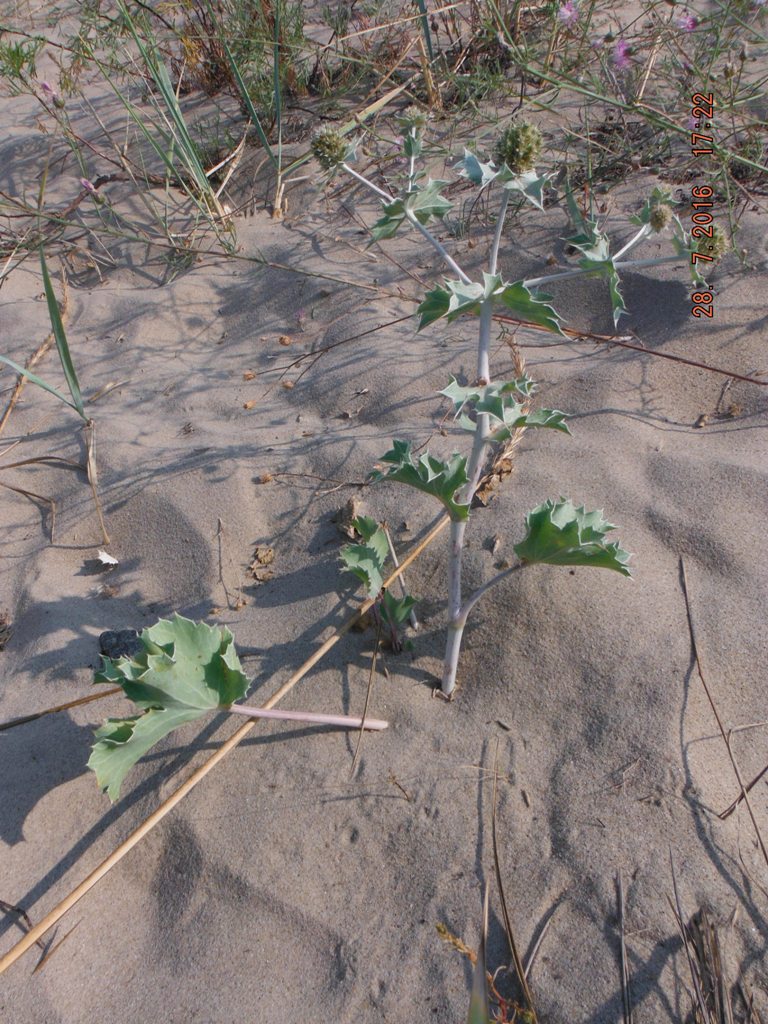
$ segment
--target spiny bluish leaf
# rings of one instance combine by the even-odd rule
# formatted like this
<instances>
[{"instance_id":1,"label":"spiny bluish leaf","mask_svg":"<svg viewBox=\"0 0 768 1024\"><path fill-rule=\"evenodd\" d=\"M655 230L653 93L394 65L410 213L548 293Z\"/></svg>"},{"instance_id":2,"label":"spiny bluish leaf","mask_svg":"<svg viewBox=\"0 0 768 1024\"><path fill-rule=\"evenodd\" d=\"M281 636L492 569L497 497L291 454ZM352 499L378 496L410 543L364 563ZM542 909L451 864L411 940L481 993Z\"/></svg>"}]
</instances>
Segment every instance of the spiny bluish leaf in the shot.
<instances>
[{"instance_id":1,"label":"spiny bluish leaf","mask_svg":"<svg viewBox=\"0 0 768 1024\"><path fill-rule=\"evenodd\" d=\"M420 320L418 330L422 330L426 326L447 315L450 305L451 293L446 289L439 286L427 292L424 300L419 306L417 311L420 315Z\"/></svg>"},{"instance_id":2,"label":"spiny bluish leaf","mask_svg":"<svg viewBox=\"0 0 768 1024\"><path fill-rule=\"evenodd\" d=\"M469 518L469 505L455 501L456 492L468 481L466 470L466 458L456 454L445 463L426 452L417 459L413 458L411 441L393 440L393 449L386 453L380 461L391 464L386 474L378 470L371 474L371 479L375 481L389 479L399 481L436 497L446 508L454 521L463 521Z\"/></svg>"},{"instance_id":3,"label":"spiny bluish leaf","mask_svg":"<svg viewBox=\"0 0 768 1024\"><path fill-rule=\"evenodd\" d=\"M526 412L523 406L515 402L505 407L503 425L497 429L491 431L488 439L494 442L502 442L511 438L515 430L522 427L529 428L547 428L570 434L569 428L566 422L567 415L559 410L542 409Z\"/></svg>"},{"instance_id":4,"label":"spiny bluish leaf","mask_svg":"<svg viewBox=\"0 0 768 1024\"><path fill-rule=\"evenodd\" d=\"M422 140L420 135L416 129L412 128L403 137L403 153L406 158L417 157L421 154L422 148Z\"/></svg>"},{"instance_id":5,"label":"spiny bluish leaf","mask_svg":"<svg viewBox=\"0 0 768 1024\"><path fill-rule=\"evenodd\" d=\"M416 604L415 599L408 594L398 599L388 590L382 595L381 607L382 617L386 623L395 629L404 624L409 617L412 610Z\"/></svg>"},{"instance_id":6,"label":"spiny bluish leaf","mask_svg":"<svg viewBox=\"0 0 768 1024\"><path fill-rule=\"evenodd\" d=\"M706 287L707 283L701 268L707 269L707 260L697 261L692 260L692 253L696 250L696 246L689 237L678 217L676 215L673 219L677 229L672 236L672 243L679 256L685 260L688 266L692 281L695 285Z\"/></svg>"},{"instance_id":7,"label":"spiny bluish leaf","mask_svg":"<svg viewBox=\"0 0 768 1024\"><path fill-rule=\"evenodd\" d=\"M623 296L620 291L620 277L611 259L612 270L608 274L609 291L611 300L614 324L616 328L622 315L627 315L627 311Z\"/></svg>"},{"instance_id":8,"label":"spiny bluish leaf","mask_svg":"<svg viewBox=\"0 0 768 1024\"><path fill-rule=\"evenodd\" d=\"M556 502L549 500L529 513L526 519L528 534L524 540L513 548L522 562L572 566L599 567L611 569L629 577L631 573L626 564L631 556L615 542L607 543L605 535L616 528L603 519L602 511L587 512L583 507L576 508L570 500L562 498Z\"/></svg>"},{"instance_id":9,"label":"spiny bluish leaf","mask_svg":"<svg viewBox=\"0 0 768 1024\"><path fill-rule=\"evenodd\" d=\"M543 200L543 192L551 177L548 173L540 176L534 169L516 175L505 163L497 174L496 181L505 189L522 193L525 198L540 210L544 211Z\"/></svg>"},{"instance_id":10,"label":"spiny bluish leaf","mask_svg":"<svg viewBox=\"0 0 768 1024\"><path fill-rule=\"evenodd\" d=\"M250 684L242 670L234 645L232 633L227 629L194 622L177 614L170 620L162 619L140 634L141 648L136 654L115 659L104 657L94 681L118 684L138 707L145 709L145 714L135 719L114 720L98 731L89 766L97 770L98 785L107 789L114 801L127 770L158 739L183 722L191 721L218 707L227 707L244 696Z\"/></svg>"},{"instance_id":11,"label":"spiny bluish leaf","mask_svg":"<svg viewBox=\"0 0 768 1024\"><path fill-rule=\"evenodd\" d=\"M344 545L340 554L346 570L352 573L363 582L368 597L374 598L380 593L384 578L384 568L388 554L388 545L385 532L372 517L358 516L353 522L353 526L363 539L363 543Z\"/></svg>"},{"instance_id":12,"label":"spiny bluish leaf","mask_svg":"<svg viewBox=\"0 0 768 1024\"><path fill-rule=\"evenodd\" d=\"M419 330L444 316L450 322L464 314L479 314L483 302L489 299L502 304L517 318L561 334L558 315L552 306L548 304L551 297L542 293L534 293L521 281L510 284L504 283L499 275L491 275L483 272L483 283L446 280L444 288L439 287L429 291L417 311L421 316Z\"/></svg>"},{"instance_id":13,"label":"spiny bluish leaf","mask_svg":"<svg viewBox=\"0 0 768 1024\"><path fill-rule=\"evenodd\" d=\"M411 192L383 205L383 215L371 230L372 240L377 241L392 237L406 218L406 212L410 212L422 225L426 224L433 218L442 218L452 208L452 203L440 194L440 188L448 183L442 180L434 180L430 178L424 186L416 188Z\"/></svg>"},{"instance_id":14,"label":"spiny bluish leaf","mask_svg":"<svg viewBox=\"0 0 768 1024\"><path fill-rule=\"evenodd\" d=\"M594 259L601 260L607 258L609 250L609 240L598 228L597 221L585 218L582 214L575 200L571 188L566 193L566 199L571 219L576 230L576 234L565 239L567 243L578 249L587 259Z\"/></svg>"},{"instance_id":15,"label":"spiny bluish leaf","mask_svg":"<svg viewBox=\"0 0 768 1024\"><path fill-rule=\"evenodd\" d=\"M620 291L620 278L613 259L609 258L601 260L587 258L579 261L579 266L588 272L589 276L597 276L605 278L608 282L613 314L614 325L617 326L621 316L627 314L625 303Z\"/></svg>"},{"instance_id":16,"label":"spiny bluish leaf","mask_svg":"<svg viewBox=\"0 0 768 1024\"><path fill-rule=\"evenodd\" d=\"M496 296L516 318L534 324L558 334L562 334L559 322L559 316L555 310L549 303L551 296L540 293L534 293L530 291L524 282L520 281L502 287L501 291Z\"/></svg>"},{"instance_id":17,"label":"spiny bluish leaf","mask_svg":"<svg viewBox=\"0 0 768 1024\"><path fill-rule=\"evenodd\" d=\"M451 376L449 385L439 393L449 398L453 404L455 414L457 417L468 402L472 402L477 412L487 413L502 422L505 402L509 401L508 395L516 394L527 398L535 392L535 384L526 373L520 378L511 381L495 382L485 385L475 385L465 386L459 385L455 377Z\"/></svg>"},{"instance_id":18,"label":"spiny bluish leaf","mask_svg":"<svg viewBox=\"0 0 768 1024\"><path fill-rule=\"evenodd\" d=\"M493 182L499 172L491 162L485 163L479 160L477 156L465 147L463 157L456 166L459 171L460 176L467 178L474 184L480 186L481 189Z\"/></svg>"}]
</instances>

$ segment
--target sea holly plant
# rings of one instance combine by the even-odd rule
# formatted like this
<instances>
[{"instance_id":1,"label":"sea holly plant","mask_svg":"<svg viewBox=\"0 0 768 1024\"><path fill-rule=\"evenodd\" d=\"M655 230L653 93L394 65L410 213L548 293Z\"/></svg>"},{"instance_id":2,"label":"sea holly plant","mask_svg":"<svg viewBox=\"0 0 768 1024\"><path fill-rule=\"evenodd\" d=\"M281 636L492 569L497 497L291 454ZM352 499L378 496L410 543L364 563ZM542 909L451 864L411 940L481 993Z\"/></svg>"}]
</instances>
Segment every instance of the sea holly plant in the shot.
<instances>
[{"instance_id":1,"label":"sea holly plant","mask_svg":"<svg viewBox=\"0 0 768 1024\"><path fill-rule=\"evenodd\" d=\"M535 564L602 567L630 577L629 554L607 536L615 529L598 511L589 512L566 499L545 502L527 516L525 538L514 548L519 561L497 575L467 598L462 591L462 553L471 507L492 451L524 428L548 428L569 434L564 412L531 408L536 386L526 374L512 380L494 380L489 365L494 310L540 329L562 336L561 321L549 295L539 289L567 278L596 276L605 279L616 325L627 312L620 288L620 272L688 258L695 278L699 272L691 253L697 252L674 211L674 202L665 190L655 189L633 222L638 231L612 255L611 242L599 222L581 210L569 190L567 200L573 233L567 240L578 257L577 267L535 278L508 282L498 264L505 221L511 201L542 209L549 176L536 170L543 143L539 129L525 122L513 122L500 134L491 159L483 160L467 149L457 165L458 172L482 191L497 187L501 195L487 267L479 279L466 273L432 231L452 206L442 193L443 184L418 170L416 160L422 154L426 117L418 108L409 107L399 119L406 169L404 185L395 194L352 168L347 146L330 127L322 129L313 140L313 151L327 173L329 152L338 154L333 171L346 173L377 196L382 202L382 215L371 230L375 242L390 238L406 226L416 230L438 255L452 275L428 291L418 309L420 330L441 320L476 317L478 321L476 381L462 386L454 376L440 393L452 402L458 426L473 436L470 452L441 459L425 450L416 455L410 442L396 439L372 475L373 481L398 481L429 495L443 505L451 523L448 587L448 631L441 690L449 697L454 689L462 637L468 614L487 591L514 572ZM351 545L342 556L347 568L363 578L369 593L382 583L382 565L372 572L371 563L376 563L375 542L370 538L361 545ZM645 239L670 231L674 254L631 261L626 256Z\"/></svg>"},{"instance_id":2,"label":"sea holly plant","mask_svg":"<svg viewBox=\"0 0 768 1024\"><path fill-rule=\"evenodd\" d=\"M227 711L257 718L274 718L315 724L374 729L386 728L386 723L376 720L333 715L254 708L236 703L246 695L251 683L244 673L235 648L233 635L227 628L197 623L176 614L171 620L161 620L141 632L136 652L115 658L103 656L101 669L95 674L95 682L120 686L128 698L140 709L140 713L129 717L108 719L95 733L95 741L88 766L95 772L99 786L115 801L127 772L152 747L176 728L214 711Z\"/></svg>"},{"instance_id":3,"label":"sea holly plant","mask_svg":"<svg viewBox=\"0 0 768 1024\"><path fill-rule=\"evenodd\" d=\"M341 552L341 558L345 569L354 575L364 584L366 596L374 600L372 610L382 625L387 627L392 648L398 651L403 647L399 632L409 619L413 626L417 625L413 610L416 603L415 599L407 594L401 575L400 582L402 596L397 598L387 590L383 590L386 564L393 551L386 529L370 516L359 515L352 522L355 533L359 535L361 541L345 545Z\"/></svg>"}]
</instances>

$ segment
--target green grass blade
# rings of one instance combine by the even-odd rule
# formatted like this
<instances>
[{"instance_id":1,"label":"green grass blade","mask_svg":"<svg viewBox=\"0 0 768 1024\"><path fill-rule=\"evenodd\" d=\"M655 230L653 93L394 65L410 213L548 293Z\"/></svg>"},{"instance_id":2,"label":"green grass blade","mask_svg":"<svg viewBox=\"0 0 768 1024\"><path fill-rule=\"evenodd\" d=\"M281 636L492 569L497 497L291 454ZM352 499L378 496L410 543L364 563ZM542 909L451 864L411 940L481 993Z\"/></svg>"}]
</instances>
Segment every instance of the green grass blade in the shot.
<instances>
[{"instance_id":1,"label":"green grass blade","mask_svg":"<svg viewBox=\"0 0 768 1024\"><path fill-rule=\"evenodd\" d=\"M220 42L224 49L236 85L250 118L253 123L262 146L274 166L278 167L278 160L263 129L258 114L255 109L242 76L232 53L224 38L220 35Z\"/></svg>"},{"instance_id":2,"label":"green grass blade","mask_svg":"<svg viewBox=\"0 0 768 1024\"><path fill-rule=\"evenodd\" d=\"M0 362L4 363L16 372L56 397L74 410L79 412L76 406L61 392L53 386L48 384L34 373L24 368L6 356L0 355Z\"/></svg>"},{"instance_id":3,"label":"green grass blade","mask_svg":"<svg viewBox=\"0 0 768 1024\"><path fill-rule=\"evenodd\" d=\"M72 405L87 423L88 418L85 412L79 383L70 352L66 335L57 300L52 286L43 250L41 246L40 257L46 298L50 320L58 352L67 383L73 400Z\"/></svg>"},{"instance_id":4,"label":"green grass blade","mask_svg":"<svg viewBox=\"0 0 768 1024\"><path fill-rule=\"evenodd\" d=\"M426 47L430 62L434 60L434 52L432 43L431 32L427 16L427 9L425 0L416 0L417 5L421 15L420 20L425 40Z\"/></svg>"},{"instance_id":5,"label":"green grass blade","mask_svg":"<svg viewBox=\"0 0 768 1024\"><path fill-rule=\"evenodd\" d=\"M188 127L166 68L160 56L156 39L145 29L147 37L146 41L140 36L135 22L122 2L119 7L145 65L163 101L174 135L174 140L187 169L201 193L206 196L213 196L212 187L199 160L197 150L189 132Z\"/></svg>"},{"instance_id":6,"label":"green grass blade","mask_svg":"<svg viewBox=\"0 0 768 1024\"><path fill-rule=\"evenodd\" d=\"M280 22L281 0L276 0L274 8L274 34L273 57L273 101L276 117L276 124L278 136L278 168L282 161L282 99L280 73Z\"/></svg>"}]
</instances>

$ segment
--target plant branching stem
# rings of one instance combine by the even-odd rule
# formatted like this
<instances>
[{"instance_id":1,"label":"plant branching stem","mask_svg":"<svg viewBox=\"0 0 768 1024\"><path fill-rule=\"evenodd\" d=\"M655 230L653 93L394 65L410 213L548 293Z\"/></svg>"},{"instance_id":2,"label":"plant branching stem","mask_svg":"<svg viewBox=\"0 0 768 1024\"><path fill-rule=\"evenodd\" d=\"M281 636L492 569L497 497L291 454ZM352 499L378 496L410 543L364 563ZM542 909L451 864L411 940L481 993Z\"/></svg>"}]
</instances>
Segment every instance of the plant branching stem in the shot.
<instances>
[{"instance_id":1,"label":"plant branching stem","mask_svg":"<svg viewBox=\"0 0 768 1024\"><path fill-rule=\"evenodd\" d=\"M522 284L529 289L550 283L589 274L596 272L589 267L570 270L555 274L525 280ZM651 258L643 260L634 260L617 262L614 256L614 265L617 270L632 269L639 269L671 262L680 262L683 258L680 254L670 255L670 256Z\"/></svg>"},{"instance_id":2,"label":"plant branching stem","mask_svg":"<svg viewBox=\"0 0 768 1024\"><path fill-rule=\"evenodd\" d=\"M453 692L462 638L469 608L462 608L462 558L466 524L466 520L451 522L451 546L449 566L449 621L442 682L442 691L447 697ZM467 471L468 481L462 492L462 501L470 505L478 486L485 458L489 428L489 414L478 414L472 450ZM493 318L493 300L489 298L481 303L478 348L477 371L478 381L491 383L489 356ZM505 190L501 202L489 259L489 274L494 275L497 271L499 249L509 201L509 192Z\"/></svg>"},{"instance_id":3,"label":"plant branching stem","mask_svg":"<svg viewBox=\"0 0 768 1024\"><path fill-rule=\"evenodd\" d=\"M406 217L409 221L435 249L444 261L450 268L460 279L465 284L471 283L471 279L467 275L450 255L440 242L432 234L418 219L412 211L406 210Z\"/></svg>"}]
</instances>

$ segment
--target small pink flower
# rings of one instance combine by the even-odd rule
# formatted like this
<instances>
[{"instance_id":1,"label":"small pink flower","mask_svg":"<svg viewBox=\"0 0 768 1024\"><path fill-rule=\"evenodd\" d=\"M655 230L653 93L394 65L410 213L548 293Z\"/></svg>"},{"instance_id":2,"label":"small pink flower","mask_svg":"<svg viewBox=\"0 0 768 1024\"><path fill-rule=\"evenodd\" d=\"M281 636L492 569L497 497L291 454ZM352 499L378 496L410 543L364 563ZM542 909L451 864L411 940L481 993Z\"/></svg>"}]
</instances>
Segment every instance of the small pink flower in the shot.
<instances>
[{"instance_id":1,"label":"small pink flower","mask_svg":"<svg viewBox=\"0 0 768 1024\"><path fill-rule=\"evenodd\" d=\"M677 25L679 29L685 32L691 32L695 30L698 24L697 19L689 13L686 13L677 19Z\"/></svg>"},{"instance_id":2,"label":"small pink flower","mask_svg":"<svg viewBox=\"0 0 768 1024\"><path fill-rule=\"evenodd\" d=\"M89 180L85 178L80 178L80 184L83 189L94 195L97 195L97 190L93 183Z\"/></svg>"},{"instance_id":3,"label":"small pink flower","mask_svg":"<svg viewBox=\"0 0 768 1024\"><path fill-rule=\"evenodd\" d=\"M569 27L573 25L578 21L579 15L578 9L574 0L568 0L559 8L557 16L559 20Z\"/></svg>"},{"instance_id":4,"label":"small pink flower","mask_svg":"<svg viewBox=\"0 0 768 1024\"><path fill-rule=\"evenodd\" d=\"M626 70L630 65L629 55L631 51L629 45L623 40L619 39L615 45L612 57L613 62L619 70Z\"/></svg>"}]
</instances>

